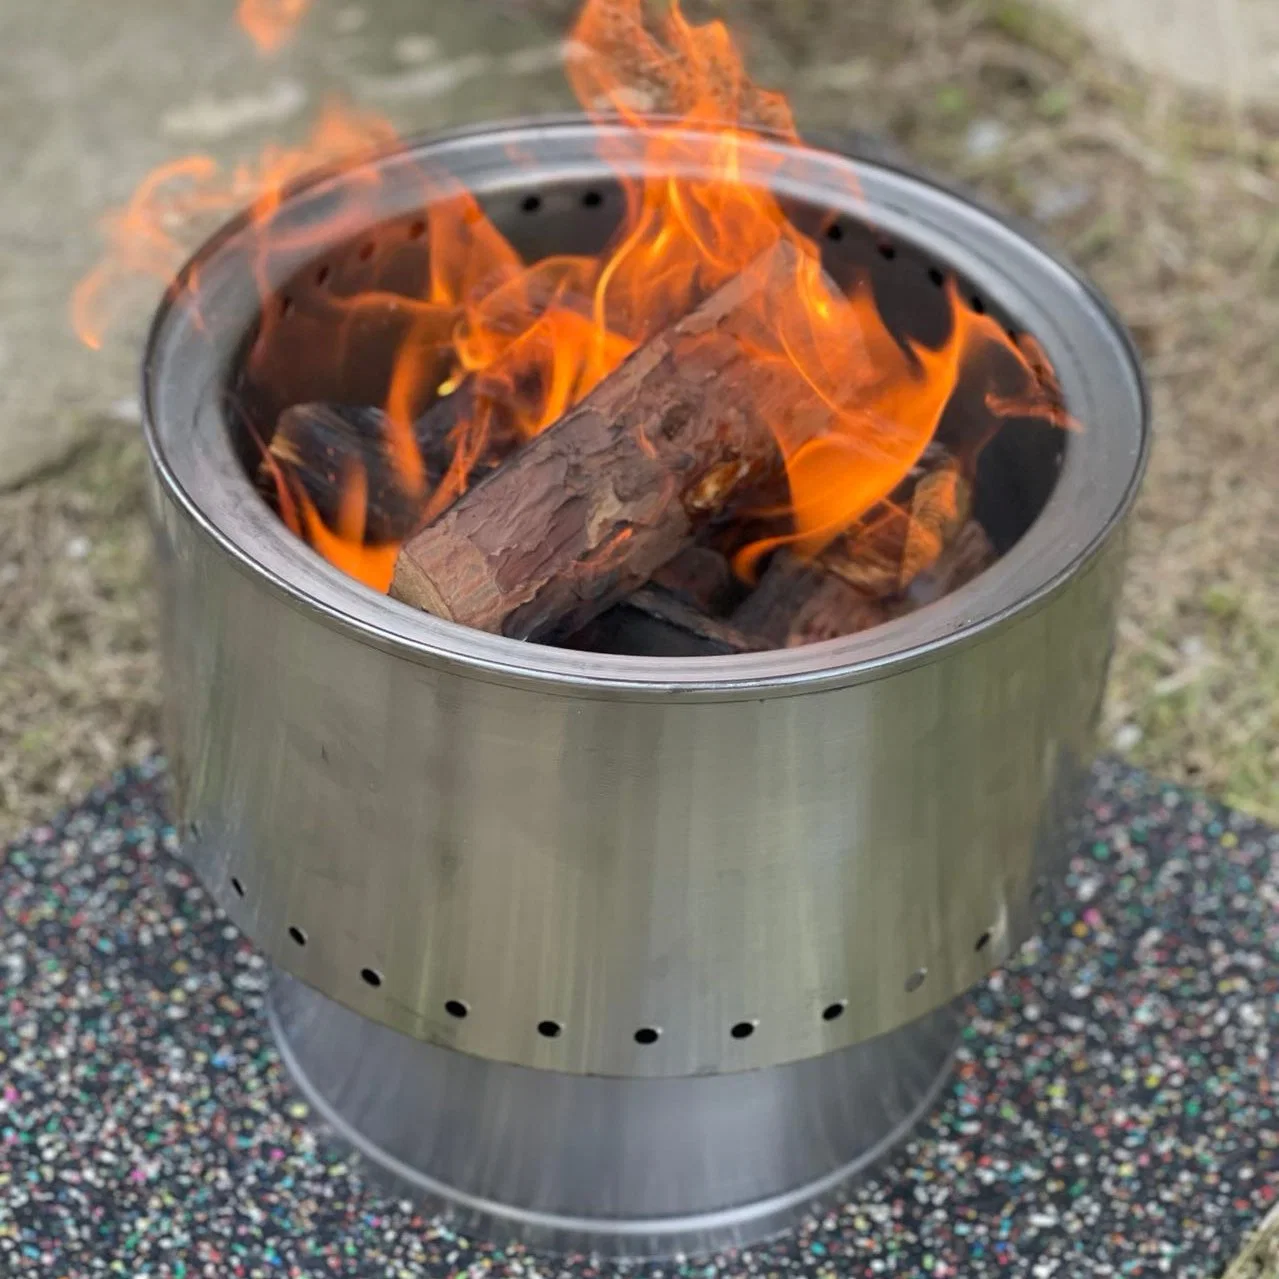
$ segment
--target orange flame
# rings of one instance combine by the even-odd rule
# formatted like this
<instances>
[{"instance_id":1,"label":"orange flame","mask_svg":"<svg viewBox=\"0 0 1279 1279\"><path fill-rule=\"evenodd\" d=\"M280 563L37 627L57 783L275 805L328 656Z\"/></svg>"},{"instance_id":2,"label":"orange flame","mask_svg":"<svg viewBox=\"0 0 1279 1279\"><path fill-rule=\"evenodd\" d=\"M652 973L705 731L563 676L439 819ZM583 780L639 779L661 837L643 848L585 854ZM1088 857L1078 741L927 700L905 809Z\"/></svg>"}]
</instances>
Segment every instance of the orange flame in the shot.
<instances>
[{"instance_id":1,"label":"orange flame","mask_svg":"<svg viewBox=\"0 0 1279 1279\"><path fill-rule=\"evenodd\" d=\"M143 180L126 206L109 214L103 224L109 250L73 290L71 309L73 327L82 342L98 350L122 303L122 287L139 276L168 283L185 255L194 229L220 222L247 204L265 235L283 188L302 174L351 155L396 140L394 130L379 117L353 112L334 102L326 105L305 143L293 148L269 146L255 162L239 165L228 173L209 155L188 155L157 168Z\"/></svg>"},{"instance_id":2,"label":"orange flame","mask_svg":"<svg viewBox=\"0 0 1279 1279\"><path fill-rule=\"evenodd\" d=\"M525 263L471 195L439 175L423 175L424 218L409 233L428 237L430 273L415 299L370 288L327 294L324 315L285 318L263 277L263 332L285 322L345 334L354 316L380 316L395 334L396 354L384 391L385 455L398 485L428 522L465 490L473 470L498 449L543 431L645 342L783 240L796 249L794 279L759 303L751 319L753 368L785 387L786 416L772 424L789 480L784 527L737 549L736 567L749 577L762 556L781 544L813 557L882 508L929 445L962 376L997 351L1018 370L1019 384L986 394L991 413L1064 420L1043 352L1017 344L948 285L949 333L938 347L893 336L880 315L868 279L844 293L830 284L818 245L794 225L760 173L759 128L800 145L787 101L752 84L724 23L691 24L674 1L663 19L648 23L643 0L586 0L569 45L568 76L586 111L628 125L644 138L646 178L621 177L625 208L616 235L601 256L567 255ZM113 253L78 287L73 306L77 330L95 347L122 278L140 272L166 279L173 268L178 228L248 202L263 263L285 233L275 224L282 186L305 169L394 137L384 122L331 107L306 147L274 150L228 176L206 157L187 157L152 175L106 227ZM307 494L270 463L283 518L322 555L378 590L387 588L398 542L366 545L369 475L356 464L345 477L339 509L323 517ZM413 430L425 406L465 382L471 392L450 436L451 461L433 475ZM301 15L306 0L241 0L240 19L262 47ZM909 549L910 572L926 567L942 544L930 532L948 519L943 485ZM309 231L318 250L360 230L358 201ZM317 360L301 335L294 344L309 369L354 358L344 349ZM654 112L675 122L657 130L646 123ZM742 155L752 146L750 181Z\"/></svg>"},{"instance_id":3,"label":"orange flame","mask_svg":"<svg viewBox=\"0 0 1279 1279\"><path fill-rule=\"evenodd\" d=\"M273 54L289 41L309 6L311 0L239 0L236 16L237 21L263 54Z\"/></svg>"}]
</instances>

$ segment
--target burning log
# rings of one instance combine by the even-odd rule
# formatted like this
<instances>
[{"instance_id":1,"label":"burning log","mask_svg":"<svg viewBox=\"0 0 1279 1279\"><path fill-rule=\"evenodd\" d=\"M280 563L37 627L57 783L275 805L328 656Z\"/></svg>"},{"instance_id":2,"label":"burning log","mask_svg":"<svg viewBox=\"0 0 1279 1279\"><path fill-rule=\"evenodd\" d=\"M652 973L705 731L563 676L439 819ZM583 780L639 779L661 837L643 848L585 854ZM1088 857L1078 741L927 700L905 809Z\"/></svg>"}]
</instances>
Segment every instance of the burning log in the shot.
<instances>
[{"instance_id":1,"label":"burning log","mask_svg":"<svg viewBox=\"0 0 1279 1279\"><path fill-rule=\"evenodd\" d=\"M732 622L743 634L774 647L791 647L851 635L921 608L970 581L994 561L995 551L980 523L971 518L971 485L956 462L941 449L931 445L914 476L909 509L892 504L863 530L838 539L814 561L806 562L784 548L775 552L755 592L733 613Z\"/></svg>"},{"instance_id":2,"label":"burning log","mask_svg":"<svg viewBox=\"0 0 1279 1279\"><path fill-rule=\"evenodd\" d=\"M663 587L650 583L587 624L582 630L565 642L565 646L594 652L653 657L719 656L765 649L770 645L761 637L749 637L731 623L709 615Z\"/></svg>"},{"instance_id":3,"label":"burning log","mask_svg":"<svg viewBox=\"0 0 1279 1279\"><path fill-rule=\"evenodd\" d=\"M353 471L364 473L364 540L371 545L404 541L420 523L428 494L433 493L450 467L456 448L455 429L475 414L478 396L474 379L467 379L451 394L438 399L413 423L412 438L423 467L423 487L420 493L405 483L404 470L394 456L394 432L386 414L377 408L331 403L313 403L294 406L281 414L269 446L272 461L288 483L301 487L326 525L336 527ZM484 453L471 470L472 481L497 465L519 444L517 435L492 432Z\"/></svg>"},{"instance_id":4,"label":"burning log","mask_svg":"<svg viewBox=\"0 0 1279 1279\"><path fill-rule=\"evenodd\" d=\"M688 543L694 533L745 484L782 466L770 421L795 411L795 380L775 377L752 356L747 344L762 330L768 298L790 287L799 264L797 250L783 241L629 358L576 406L404 545L397 560L391 594L438 616L515 638L546 640L573 634L612 604L632 593ZM811 415L813 432L828 424L834 411L815 399L801 410Z\"/></svg>"},{"instance_id":5,"label":"burning log","mask_svg":"<svg viewBox=\"0 0 1279 1279\"><path fill-rule=\"evenodd\" d=\"M745 634L762 641L762 648L792 647L850 635L887 621L891 615L886 605L848 583L821 562L806 562L783 548L775 552L756 589L732 616L733 625Z\"/></svg>"},{"instance_id":6,"label":"burning log","mask_svg":"<svg viewBox=\"0 0 1279 1279\"><path fill-rule=\"evenodd\" d=\"M886 598L902 593L919 574L932 565L970 519L972 485L955 460L936 447L920 463L930 468L915 476L908 495L888 504L861 528L836 540L821 557L828 568L852 586L873 598Z\"/></svg>"},{"instance_id":7,"label":"burning log","mask_svg":"<svg viewBox=\"0 0 1279 1279\"><path fill-rule=\"evenodd\" d=\"M662 590L707 614L722 615L727 611L735 592L736 583L729 560L720 552L708 546L689 546L653 574L651 585Z\"/></svg>"},{"instance_id":8,"label":"burning log","mask_svg":"<svg viewBox=\"0 0 1279 1279\"><path fill-rule=\"evenodd\" d=\"M304 491L324 523L334 529L353 473L362 473L366 490L363 541L378 545L401 543L465 489L500 464L524 441L512 399L513 388L521 379L518 340L534 332L540 320L556 307L564 313L589 314L590 301L564 269L534 270L514 284L493 289L482 301L484 331L513 341L483 373L466 375L450 393L437 397L411 425L412 446L421 462L420 479L396 455L396 434L386 413L377 408L332 402L299 404L281 414L269 446L272 461L263 463L262 481L269 492L275 470ZM463 445L461 435L482 418L485 425ZM441 362L436 375L443 377L451 365Z\"/></svg>"},{"instance_id":9,"label":"burning log","mask_svg":"<svg viewBox=\"0 0 1279 1279\"><path fill-rule=\"evenodd\" d=\"M958 589L974 579L994 563L997 553L982 524L971 518L942 552L932 566L913 579L907 588L904 600L909 606L909 611L925 606Z\"/></svg>"},{"instance_id":10,"label":"burning log","mask_svg":"<svg viewBox=\"0 0 1279 1279\"><path fill-rule=\"evenodd\" d=\"M712 547L691 545L655 572L651 580L627 599L611 607L563 643L568 647L596 652L655 657L715 656L748 651L767 646L744 635L724 619L740 589L727 558Z\"/></svg>"},{"instance_id":11,"label":"burning log","mask_svg":"<svg viewBox=\"0 0 1279 1279\"><path fill-rule=\"evenodd\" d=\"M732 625L752 648L793 647L856 634L894 618L906 616L967 584L994 562L995 551L983 527L975 520L969 520L932 565L915 577L900 593L878 597L851 584L849 577L863 577L863 567L841 555L825 555L809 563L783 549L775 553L753 594L732 614Z\"/></svg>"}]
</instances>

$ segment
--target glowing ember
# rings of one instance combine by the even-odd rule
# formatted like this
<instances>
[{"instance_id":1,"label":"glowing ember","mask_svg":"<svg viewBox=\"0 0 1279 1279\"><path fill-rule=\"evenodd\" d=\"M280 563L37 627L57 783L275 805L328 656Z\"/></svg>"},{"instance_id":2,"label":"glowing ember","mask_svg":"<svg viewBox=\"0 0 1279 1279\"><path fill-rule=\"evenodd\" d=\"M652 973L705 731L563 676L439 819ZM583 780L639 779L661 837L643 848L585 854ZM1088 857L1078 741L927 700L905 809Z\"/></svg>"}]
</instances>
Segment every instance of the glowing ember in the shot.
<instances>
[{"instance_id":1,"label":"glowing ember","mask_svg":"<svg viewBox=\"0 0 1279 1279\"><path fill-rule=\"evenodd\" d=\"M758 305L759 345L751 353L772 378L790 379L795 405L816 399L828 407L821 433L805 432L803 411L770 422L786 465L788 527L737 549L736 568L749 578L766 552L785 544L805 558L815 557L883 504L908 476L931 439L962 375L995 356L1017 374L986 395L991 413L1063 420L1050 370L1036 347L1023 352L990 317L975 312L951 285L944 291L952 322L940 347L900 342L887 330L866 280L844 295L829 284L816 243L792 224L766 185L742 181L742 152L761 125L800 146L786 101L751 84L728 30L721 22L693 26L676 5L656 24L645 20L643 0L588 0L572 34L568 75L586 111L630 126L645 139L645 179L624 178L625 214L609 248L600 256L561 256L526 264L471 197L439 175L423 174L423 233L429 240L430 277L418 299L378 292L328 296L327 330L356 311L393 317L398 346L386 401L387 449L402 489L420 503L424 524L454 501L490 445L498 410L506 430L530 439L559 418L641 345L782 240L797 250L793 279ZM307 146L273 152L228 176L206 157L187 157L152 175L107 227L112 252L75 293L74 320L85 341L96 347L120 280L139 271L167 279L178 255L175 236L190 220L250 203L261 263L287 241L275 218L281 187L305 169L393 137L384 122L331 108ZM325 520L272 464L282 518L329 561L380 590L389 586L397 545L365 545L367 477L356 462L345 477L340 509ZM432 399L469 380L480 392L452 432L453 462L433 486L413 434L413 422ZM305 9L305 0L242 0L239 17L262 49L273 48ZM359 183L326 224L307 228L318 250L354 233L359 226ZM910 537L911 572L923 570L942 549L937 537ZM283 317L264 283L263 337ZM686 177L694 157L704 173L707 135L714 137L709 178ZM648 129L642 108L678 122ZM957 501L940 485L931 502ZM933 509L930 528L949 522Z\"/></svg>"}]
</instances>

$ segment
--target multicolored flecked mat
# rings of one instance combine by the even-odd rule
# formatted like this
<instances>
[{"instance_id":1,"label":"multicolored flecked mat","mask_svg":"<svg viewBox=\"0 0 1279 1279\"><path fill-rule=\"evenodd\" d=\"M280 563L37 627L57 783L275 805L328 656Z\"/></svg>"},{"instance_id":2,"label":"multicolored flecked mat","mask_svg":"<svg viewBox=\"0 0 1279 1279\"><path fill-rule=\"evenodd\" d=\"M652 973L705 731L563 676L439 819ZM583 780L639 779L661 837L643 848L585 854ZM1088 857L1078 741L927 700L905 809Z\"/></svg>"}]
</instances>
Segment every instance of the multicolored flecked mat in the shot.
<instances>
[{"instance_id":1,"label":"multicolored flecked mat","mask_svg":"<svg viewBox=\"0 0 1279 1279\"><path fill-rule=\"evenodd\" d=\"M1217 1275L1279 1194L1279 833L1111 763L1098 767L1083 836L1062 903L1045 919L1041 940L972 996L970 1024L949 1095L915 1142L838 1211L773 1244L719 1258L630 1266L550 1259L465 1238L373 1190L315 1127L285 1078L262 1017L267 968L173 856L156 769L130 773L11 847L0 871L3 926L0 947L0 1274L26 1277L411 1277L728 1276L952 1276Z\"/></svg>"}]
</instances>

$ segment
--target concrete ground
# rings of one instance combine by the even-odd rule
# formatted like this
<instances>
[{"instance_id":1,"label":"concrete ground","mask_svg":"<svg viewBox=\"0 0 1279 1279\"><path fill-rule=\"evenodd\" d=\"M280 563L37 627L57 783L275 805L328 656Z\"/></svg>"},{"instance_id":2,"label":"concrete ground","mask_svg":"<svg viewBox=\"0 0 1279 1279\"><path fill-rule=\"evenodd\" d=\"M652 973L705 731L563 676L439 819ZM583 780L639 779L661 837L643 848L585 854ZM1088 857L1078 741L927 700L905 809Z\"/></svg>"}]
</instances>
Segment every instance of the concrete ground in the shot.
<instances>
[{"instance_id":1,"label":"concrete ground","mask_svg":"<svg viewBox=\"0 0 1279 1279\"><path fill-rule=\"evenodd\" d=\"M1223 98L1235 109L1249 103L1279 103L1279 6L1272 0L1043 0L1081 27L1100 45L1112 49L1154 75L1167 77L1188 87Z\"/></svg>"},{"instance_id":2,"label":"concrete ground","mask_svg":"<svg viewBox=\"0 0 1279 1279\"><path fill-rule=\"evenodd\" d=\"M185 151L200 151L231 165L274 137L296 135L328 93L353 93L405 128L429 129L451 122L537 109L565 98L557 76L526 52L546 44L549 33L512 10L448 1L384 0L362 6L320 5L283 56L265 65L231 21L232 0L115 0L109 5L86 5L76 0L0 5L0 117L6 121L0 148L6 178L0 208L0 489L59 462L70 447L99 431L101 417L130 417L126 402L134 393L138 336L150 295L146 290L123 297L125 321L102 354L81 349L67 324L67 303L74 284L101 251L96 225L107 210L123 202L147 170ZM526 55L514 70L502 55L517 50Z\"/></svg>"}]
</instances>

